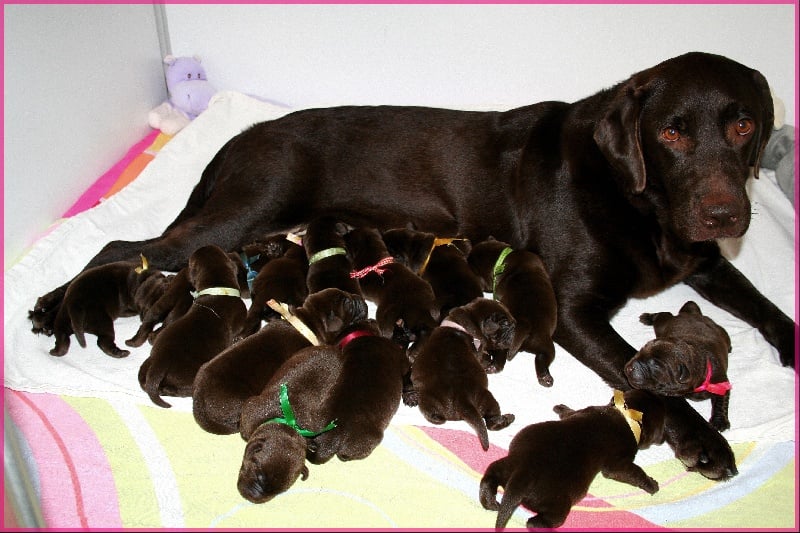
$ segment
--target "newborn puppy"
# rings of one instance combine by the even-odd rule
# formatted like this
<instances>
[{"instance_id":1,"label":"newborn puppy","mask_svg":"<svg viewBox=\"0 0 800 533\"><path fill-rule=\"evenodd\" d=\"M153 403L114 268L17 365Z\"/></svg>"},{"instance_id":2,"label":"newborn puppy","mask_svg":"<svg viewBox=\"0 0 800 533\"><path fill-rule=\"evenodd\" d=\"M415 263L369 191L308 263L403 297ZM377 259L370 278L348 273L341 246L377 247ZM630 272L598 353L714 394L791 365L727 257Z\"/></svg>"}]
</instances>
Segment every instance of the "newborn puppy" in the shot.
<instances>
[{"instance_id":1,"label":"newborn puppy","mask_svg":"<svg viewBox=\"0 0 800 533\"><path fill-rule=\"evenodd\" d=\"M150 283L160 284L165 276L159 270L147 268L145 258L142 263L122 261L94 267L86 270L76 277L65 293L63 302L56 316L53 327L55 346L49 351L52 356L63 356L69 351L70 337L73 333L81 347L86 348L85 333L97 335L97 346L106 354L115 358L121 358L129 355L131 351L120 349L115 342L114 321L118 318L136 315L141 309L137 301L137 292L150 290ZM143 292L138 299L145 305Z\"/></svg>"},{"instance_id":2,"label":"newborn puppy","mask_svg":"<svg viewBox=\"0 0 800 533\"><path fill-rule=\"evenodd\" d=\"M659 490L658 483L633 462L638 450L664 442L664 406L658 397L645 391L633 390L623 394L616 390L614 400L606 406L593 406L575 411L563 405L554 406L554 410L561 419L557 421L547 421L525 426L510 442L508 455L490 464L480 482L479 499L485 509L498 511L495 528L503 529L516 508L521 505L538 514L527 520L527 529L556 528L564 523L572 507L586 495L590 485L599 472L607 478L632 485L652 494ZM496 499L498 486L505 488L499 505Z\"/></svg>"},{"instance_id":3,"label":"newborn puppy","mask_svg":"<svg viewBox=\"0 0 800 533\"><path fill-rule=\"evenodd\" d=\"M731 341L726 331L711 319L703 315L698 305L693 301L687 301L676 316L668 312L644 313L640 316L641 323L654 326L656 338L646 343L623 368L631 387L648 390L667 396L686 396L695 400L711 399L712 407L710 422L719 432L730 428L728 413L731 386L727 378L728 355L731 350Z\"/></svg>"},{"instance_id":4,"label":"newborn puppy","mask_svg":"<svg viewBox=\"0 0 800 533\"><path fill-rule=\"evenodd\" d=\"M393 339L405 349L420 336L426 334L438 324L439 312L432 286L413 272L405 265L394 260L387 248L379 231L373 228L359 227L353 229L344 236L347 249L352 258L354 269L350 276L358 280L364 296L377 304L376 317L382 336Z\"/></svg>"},{"instance_id":5,"label":"newborn puppy","mask_svg":"<svg viewBox=\"0 0 800 533\"><path fill-rule=\"evenodd\" d=\"M307 457L312 463L319 464L326 462L335 455L342 461L365 459L382 441L384 432L400 405L404 378L409 369L409 362L404 350L397 343L383 336L376 321L371 319L361 321L343 330L336 345L344 364L328 399L329 409L336 421L337 427L310 440Z\"/></svg>"},{"instance_id":6,"label":"newborn puppy","mask_svg":"<svg viewBox=\"0 0 800 533\"><path fill-rule=\"evenodd\" d=\"M322 345L302 348L283 364L267 383L259 395L250 397L242 406L240 434L247 443L238 477L237 487L241 496L253 503L264 503L289 489L300 477L307 479L308 469L306 465L307 441L320 434L337 430L329 399L332 390L336 384L344 361L335 346Z\"/></svg>"},{"instance_id":7,"label":"newborn puppy","mask_svg":"<svg viewBox=\"0 0 800 533\"><path fill-rule=\"evenodd\" d=\"M138 377L141 386L155 404L164 407L171 407L160 395L191 397L194 378L202 364L214 357L234 342L243 325L246 314L246 306L241 298L237 278L237 265L222 249L214 244L197 249L189 258L188 276L195 290L193 303L188 312L164 329L155 340L150 355L140 366Z\"/></svg>"},{"instance_id":8,"label":"newborn puppy","mask_svg":"<svg viewBox=\"0 0 800 533\"><path fill-rule=\"evenodd\" d=\"M206 431L216 434L231 434L239 431L242 404L250 397L260 394L266 384L284 362L302 348L312 346L312 341L286 319L278 318L269 320L259 331L234 344L200 367L194 381L193 392L193 415L198 424ZM334 288L328 288L310 295L301 307L296 308L294 315L323 344L332 344L344 329L368 318L368 308L362 297Z\"/></svg>"},{"instance_id":9,"label":"newborn puppy","mask_svg":"<svg viewBox=\"0 0 800 533\"><path fill-rule=\"evenodd\" d=\"M390 254L399 261L430 283L436 297L436 304L439 309L439 316L443 317L453 308L469 303L476 297L483 296L480 281L465 259L470 251L470 240L463 238L438 238L435 234L416 230L410 227L386 230L383 234L384 241Z\"/></svg>"},{"instance_id":10,"label":"newborn puppy","mask_svg":"<svg viewBox=\"0 0 800 533\"><path fill-rule=\"evenodd\" d=\"M258 273L264 266L272 260L283 256L286 251L288 244L293 244L286 240L286 235L276 235L274 236L268 236L260 240L254 241L243 246L241 250L238 254L238 264L240 268L239 275L239 283L242 288L242 298L252 298L253 283Z\"/></svg>"},{"instance_id":11,"label":"newborn puppy","mask_svg":"<svg viewBox=\"0 0 800 533\"><path fill-rule=\"evenodd\" d=\"M242 333L243 338L258 331L263 322L280 317L279 313L271 309L266 302L271 299L287 304L290 311L294 311L298 306L302 305L308 295L308 289L306 281L308 270L308 263L305 251L302 246L289 241L283 237L285 253L278 258L273 258L263 265L253 280L251 290L251 302Z\"/></svg>"},{"instance_id":12,"label":"newborn puppy","mask_svg":"<svg viewBox=\"0 0 800 533\"><path fill-rule=\"evenodd\" d=\"M352 263L350 258L347 254L346 246L343 236L352 228L329 216L314 218L308 226L302 240L308 260L307 286L310 294L328 287L333 287L360 295L362 294L358 281L349 276L352 269Z\"/></svg>"},{"instance_id":13,"label":"newborn puppy","mask_svg":"<svg viewBox=\"0 0 800 533\"><path fill-rule=\"evenodd\" d=\"M557 308L556 299L548 274L540 257L532 252L521 249L514 250L506 242L490 239L474 245L467 259L474 272L479 276L484 292L492 292L494 298L506 305L516 322L515 338L508 352L493 352L488 372L498 372L502 370L507 360L511 360L520 350L535 354L535 366L538 382L545 387L552 386L553 380L549 368L555 357L555 346L552 339L557 324Z\"/></svg>"},{"instance_id":14,"label":"newborn puppy","mask_svg":"<svg viewBox=\"0 0 800 533\"><path fill-rule=\"evenodd\" d=\"M410 355L412 364L411 373L411 385L413 390L404 392L404 400L407 405L418 404L420 410L427 420L435 424L442 424L448 420L464 420L476 430L483 450L488 450L489 444L487 429L500 431L514 421L514 414L501 415L499 404L488 388L488 378L482 365L480 353L487 350L508 349L514 337L514 320L503 304L480 296L468 304L452 309L440 325L431 332L429 336L413 346Z\"/></svg>"},{"instance_id":15,"label":"newborn puppy","mask_svg":"<svg viewBox=\"0 0 800 533\"><path fill-rule=\"evenodd\" d=\"M189 276L188 268L184 268L176 274L170 277L169 285L161 296L141 314L141 323L134 336L125 341L126 345L133 347L140 347L146 340L153 344L157 335L162 329L182 316L190 309L193 299L191 295L192 285ZM160 328L154 329L158 323L162 324Z\"/></svg>"}]
</instances>

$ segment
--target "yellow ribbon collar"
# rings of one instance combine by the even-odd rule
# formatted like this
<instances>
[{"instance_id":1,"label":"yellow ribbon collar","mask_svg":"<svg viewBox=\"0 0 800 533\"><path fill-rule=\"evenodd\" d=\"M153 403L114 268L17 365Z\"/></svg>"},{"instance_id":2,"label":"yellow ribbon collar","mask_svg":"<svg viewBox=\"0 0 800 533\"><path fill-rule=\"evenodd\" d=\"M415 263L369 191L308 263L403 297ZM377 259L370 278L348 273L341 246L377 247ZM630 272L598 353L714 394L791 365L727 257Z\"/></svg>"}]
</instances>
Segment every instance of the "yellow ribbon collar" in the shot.
<instances>
[{"instance_id":1,"label":"yellow ribbon collar","mask_svg":"<svg viewBox=\"0 0 800 533\"><path fill-rule=\"evenodd\" d=\"M638 447L641 437L643 413L639 411L628 408L624 400L624 395L622 391L618 390L614 390L614 405L624 417L630 428L635 438Z\"/></svg>"},{"instance_id":2,"label":"yellow ribbon collar","mask_svg":"<svg viewBox=\"0 0 800 533\"><path fill-rule=\"evenodd\" d=\"M300 318L290 312L287 304L279 302L273 299L267 300L267 305L278 313L286 320L314 346L319 346L320 342L316 336L306 324L304 324Z\"/></svg>"},{"instance_id":3,"label":"yellow ribbon collar","mask_svg":"<svg viewBox=\"0 0 800 533\"><path fill-rule=\"evenodd\" d=\"M231 296L240 297L240 292L238 289L226 287L212 287L198 291L190 291L190 293L194 299L198 298L199 296L210 295L214 295Z\"/></svg>"},{"instance_id":4,"label":"yellow ribbon collar","mask_svg":"<svg viewBox=\"0 0 800 533\"><path fill-rule=\"evenodd\" d=\"M418 272L420 276L424 273L434 250L439 246L452 244L453 241L462 240L467 240L463 238L442 238L436 237L433 242L432 246L427 255L423 263Z\"/></svg>"}]
</instances>

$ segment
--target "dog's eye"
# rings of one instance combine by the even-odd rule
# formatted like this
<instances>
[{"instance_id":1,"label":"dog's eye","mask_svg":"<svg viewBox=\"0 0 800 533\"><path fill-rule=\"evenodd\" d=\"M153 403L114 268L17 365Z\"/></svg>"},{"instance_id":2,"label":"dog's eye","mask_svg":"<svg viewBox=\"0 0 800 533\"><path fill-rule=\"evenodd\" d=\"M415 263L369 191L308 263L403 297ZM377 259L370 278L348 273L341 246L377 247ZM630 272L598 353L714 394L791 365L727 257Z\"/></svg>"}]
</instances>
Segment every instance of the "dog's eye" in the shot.
<instances>
[{"instance_id":1,"label":"dog's eye","mask_svg":"<svg viewBox=\"0 0 800 533\"><path fill-rule=\"evenodd\" d=\"M674 142L680 139L680 133L678 129L673 127L669 127L662 130L662 136L663 139L669 142Z\"/></svg>"},{"instance_id":2,"label":"dog's eye","mask_svg":"<svg viewBox=\"0 0 800 533\"><path fill-rule=\"evenodd\" d=\"M678 380L681 384L682 383L686 382L691 377L688 369L685 364L681 364L679 365Z\"/></svg>"},{"instance_id":3,"label":"dog's eye","mask_svg":"<svg viewBox=\"0 0 800 533\"><path fill-rule=\"evenodd\" d=\"M734 128L737 134L743 136L748 135L753 129L753 121L750 119L739 119L734 126Z\"/></svg>"}]
</instances>

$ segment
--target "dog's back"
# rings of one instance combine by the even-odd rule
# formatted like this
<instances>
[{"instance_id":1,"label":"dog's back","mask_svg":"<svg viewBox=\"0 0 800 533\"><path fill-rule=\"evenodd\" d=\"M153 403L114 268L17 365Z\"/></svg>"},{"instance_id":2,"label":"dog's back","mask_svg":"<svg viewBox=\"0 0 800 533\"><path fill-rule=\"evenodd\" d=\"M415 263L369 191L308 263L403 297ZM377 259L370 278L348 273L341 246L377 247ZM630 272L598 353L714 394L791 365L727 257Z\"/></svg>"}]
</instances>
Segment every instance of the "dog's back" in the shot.
<instances>
[{"instance_id":1,"label":"dog's back","mask_svg":"<svg viewBox=\"0 0 800 533\"><path fill-rule=\"evenodd\" d=\"M357 280L350 277L352 269L352 262L347 252L343 235L350 229L344 224L331 216L320 216L310 222L303 237L303 244L308 260L307 286L310 293L331 287L336 288L357 294L361 294L361 290Z\"/></svg>"}]
</instances>

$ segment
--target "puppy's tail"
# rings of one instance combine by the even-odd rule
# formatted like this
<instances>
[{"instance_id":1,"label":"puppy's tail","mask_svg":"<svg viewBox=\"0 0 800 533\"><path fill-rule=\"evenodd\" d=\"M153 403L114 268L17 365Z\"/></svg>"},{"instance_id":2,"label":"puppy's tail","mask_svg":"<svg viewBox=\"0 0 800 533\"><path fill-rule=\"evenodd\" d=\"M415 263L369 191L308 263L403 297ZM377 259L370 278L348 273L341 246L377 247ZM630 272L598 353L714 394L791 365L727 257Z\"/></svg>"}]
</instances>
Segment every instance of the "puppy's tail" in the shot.
<instances>
[{"instance_id":1,"label":"puppy's tail","mask_svg":"<svg viewBox=\"0 0 800 533\"><path fill-rule=\"evenodd\" d=\"M489 449L489 443L488 430L482 416L474 406L470 406L463 415L464 419L476 432L479 438L482 447L485 452Z\"/></svg>"},{"instance_id":2,"label":"puppy's tail","mask_svg":"<svg viewBox=\"0 0 800 533\"><path fill-rule=\"evenodd\" d=\"M639 318L640 322L645 325L649 325L652 326L654 322L654 314L652 313L642 313Z\"/></svg>"},{"instance_id":3,"label":"puppy's tail","mask_svg":"<svg viewBox=\"0 0 800 533\"><path fill-rule=\"evenodd\" d=\"M501 500L496 520L495 527L496 530L501 530L505 528L513 513L521 503L521 495L511 495L507 489Z\"/></svg>"},{"instance_id":4,"label":"puppy's tail","mask_svg":"<svg viewBox=\"0 0 800 533\"><path fill-rule=\"evenodd\" d=\"M161 407L168 408L172 406L162 399L159 394L159 390L162 382L167 372L167 368L158 368L162 365L151 365L145 366L146 360L140 368L139 379L141 387L148 395L153 403Z\"/></svg>"}]
</instances>

